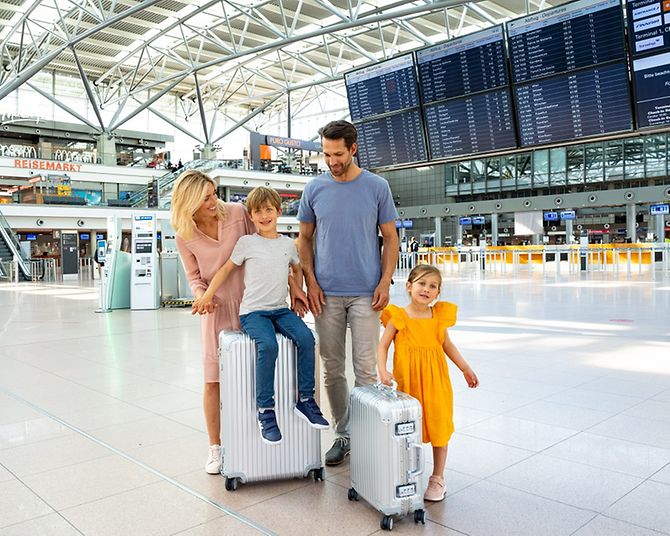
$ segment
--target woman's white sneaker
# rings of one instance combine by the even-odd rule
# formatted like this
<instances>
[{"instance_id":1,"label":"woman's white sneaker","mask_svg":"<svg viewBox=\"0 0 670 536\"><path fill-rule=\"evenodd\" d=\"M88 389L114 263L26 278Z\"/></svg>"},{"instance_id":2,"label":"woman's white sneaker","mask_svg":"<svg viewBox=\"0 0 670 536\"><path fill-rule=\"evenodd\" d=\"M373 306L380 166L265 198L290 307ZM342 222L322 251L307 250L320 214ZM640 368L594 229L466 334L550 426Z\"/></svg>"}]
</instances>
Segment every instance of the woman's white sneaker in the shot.
<instances>
[{"instance_id":1,"label":"woman's white sneaker","mask_svg":"<svg viewBox=\"0 0 670 536\"><path fill-rule=\"evenodd\" d=\"M209 453L205 469L208 474L219 474L221 470L221 445L211 445L209 449Z\"/></svg>"}]
</instances>

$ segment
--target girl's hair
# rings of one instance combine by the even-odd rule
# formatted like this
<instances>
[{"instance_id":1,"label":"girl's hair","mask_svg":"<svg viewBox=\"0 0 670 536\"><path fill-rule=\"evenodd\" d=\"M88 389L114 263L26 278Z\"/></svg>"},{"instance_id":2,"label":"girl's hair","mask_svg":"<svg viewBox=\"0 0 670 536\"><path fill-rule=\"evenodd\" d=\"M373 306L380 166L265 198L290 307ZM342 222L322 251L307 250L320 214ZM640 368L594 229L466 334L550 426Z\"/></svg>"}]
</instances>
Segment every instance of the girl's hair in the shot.
<instances>
[{"instance_id":1,"label":"girl's hair","mask_svg":"<svg viewBox=\"0 0 670 536\"><path fill-rule=\"evenodd\" d=\"M277 211L281 211L281 199L278 193L274 189L263 187L255 187L248 195L245 203L249 213L253 212L255 210L260 209L267 203L274 207Z\"/></svg>"},{"instance_id":2,"label":"girl's hair","mask_svg":"<svg viewBox=\"0 0 670 536\"><path fill-rule=\"evenodd\" d=\"M407 280L407 284L409 285L428 275L436 275L439 280L439 285L441 288L442 278L439 269L431 265L425 264L419 264L413 268L409 274Z\"/></svg>"},{"instance_id":3,"label":"girl's hair","mask_svg":"<svg viewBox=\"0 0 670 536\"><path fill-rule=\"evenodd\" d=\"M208 188L211 184L216 190L216 183L208 175L196 170L188 170L181 174L176 182L172 192L171 215L171 223L176 235L188 240L192 238L195 226L193 216L205 200ZM217 200L218 208L217 219L225 219L225 209L222 201Z\"/></svg>"}]
</instances>

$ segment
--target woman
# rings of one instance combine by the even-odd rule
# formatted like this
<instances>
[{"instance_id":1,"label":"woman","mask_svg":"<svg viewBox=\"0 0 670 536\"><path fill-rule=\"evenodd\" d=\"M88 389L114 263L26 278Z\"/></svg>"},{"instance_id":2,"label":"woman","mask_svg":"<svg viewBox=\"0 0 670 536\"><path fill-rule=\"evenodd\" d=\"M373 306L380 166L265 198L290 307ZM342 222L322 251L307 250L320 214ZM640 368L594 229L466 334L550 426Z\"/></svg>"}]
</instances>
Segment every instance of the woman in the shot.
<instances>
[{"instance_id":1,"label":"woman","mask_svg":"<svg viewBox=\"0 0 670 536\"><path fill-rule=\"evenodd\" d=\"M172 215L171 220L176 236L176 243L194 296L198 298L202 296L216 272L229 258L235 243L242 236L256 231L243 205L222 202L217 198L215 181L200 171L190 170L183 173L178 179L172 192ZM244 288L242 268L236 268L215 294L214 308L208 313L201 316L201 337L204 360L204 411L210 446L205 472L218 475L221 462L218 340L220 330L239 330L239 308Z\"/></svg>"}]
</instances>

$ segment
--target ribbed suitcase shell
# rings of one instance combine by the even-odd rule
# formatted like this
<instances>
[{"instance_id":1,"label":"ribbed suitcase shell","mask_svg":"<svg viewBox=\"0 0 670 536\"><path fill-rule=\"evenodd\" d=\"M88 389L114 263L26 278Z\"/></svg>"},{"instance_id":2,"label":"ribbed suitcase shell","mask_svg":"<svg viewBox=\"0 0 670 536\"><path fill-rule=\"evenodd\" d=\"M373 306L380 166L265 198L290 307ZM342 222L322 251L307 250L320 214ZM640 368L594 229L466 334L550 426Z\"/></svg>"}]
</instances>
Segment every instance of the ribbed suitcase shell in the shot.
<instances>
[{"instance_id":1,"label":"ribbed suitcase shell","mask_svg":"<svg viewBox=\"0 0 670 536\"><path fill-rule=\"evenodd\" d=\"M421 439L422 427L421 423L422 413L419 401L402 392L378 384L353 388L351 394L351 474L352 488L369 503L385 515L406 515L424 507L421 475L423 471L423 460ZM398 497L401 490L409 494Z\"/></svg>"},{"instance_id":2,"label":"ribbed suitcase shell","mask_svg":"<svg viewBox=\"0 0 670 536\"><path fill-rule=\"evenodd\" d=\"M297 397L296 359L297 353L293 342L281 335L277 334L279 350L276 366L275 381L275 398L277 418L282 435L282 442L278 445L270 445L262 442L257 421L255 378L255 343L246 335L239 332L221 332L219 341L222 445L224 461L222 472L227 478L237 478L243 483L247 482L308 476L310 471L322 468L321 459L320 431L312 427L304 420L294 414L294 408Z\"/></svg>"}]
</instances>

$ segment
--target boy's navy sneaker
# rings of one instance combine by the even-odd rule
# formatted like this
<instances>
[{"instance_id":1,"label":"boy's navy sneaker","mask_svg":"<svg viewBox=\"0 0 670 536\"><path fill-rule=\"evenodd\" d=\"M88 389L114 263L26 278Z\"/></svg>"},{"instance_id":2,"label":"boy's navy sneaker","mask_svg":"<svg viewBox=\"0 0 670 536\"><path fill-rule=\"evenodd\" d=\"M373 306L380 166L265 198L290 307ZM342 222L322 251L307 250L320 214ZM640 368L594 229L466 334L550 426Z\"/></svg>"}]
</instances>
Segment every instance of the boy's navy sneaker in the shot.
<instances>
[{"instance_id":1,"label":"boy's navy sneaker","mask_svg":"<svg viewBox=\"0 0 670 536\"><path fill-rule=\"evenodd\" d=\"M330 425L328 421L324 418L322 413L314 398L309 398L306 400L299 400L296 404L294 411L297 415L305 420L313 427L319 429L328 429Z\"/></svg>"},{"instance_id":2,"label":"boy's navy sneaker","mask_svg":"<svg viewBox=\"0 0 670 536\"><path fill-rule=\"evenodd\" d=\"M267 409L262 412L258 411L258 423L261 434L261 437L264 442L270 444L279 444L283 438L277 423L275 411L272 409Z\"/></svg>"}]
</instances>

